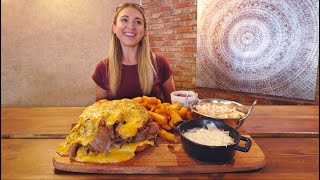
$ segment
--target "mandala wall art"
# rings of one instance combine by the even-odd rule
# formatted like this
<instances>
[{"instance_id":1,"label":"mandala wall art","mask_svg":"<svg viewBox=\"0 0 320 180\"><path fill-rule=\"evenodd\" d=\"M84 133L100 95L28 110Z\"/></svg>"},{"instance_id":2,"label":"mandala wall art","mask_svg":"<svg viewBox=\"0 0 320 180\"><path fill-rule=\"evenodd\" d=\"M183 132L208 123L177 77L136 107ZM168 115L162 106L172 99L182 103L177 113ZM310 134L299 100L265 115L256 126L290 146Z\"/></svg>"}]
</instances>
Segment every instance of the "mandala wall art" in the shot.
<instances>
[{"instance_id":1,"label":"mandala wall art","mask_svg":"<svg viewBox=\"0 0 320 180\"><path fill-rule=\"evenodd\" d=\"M236 91L276 96L311 100L315 100L315 93L319 55L319 0L198 0L197 7L197 62L196 66L197 86Z\"/></svg>"}]
</instances>

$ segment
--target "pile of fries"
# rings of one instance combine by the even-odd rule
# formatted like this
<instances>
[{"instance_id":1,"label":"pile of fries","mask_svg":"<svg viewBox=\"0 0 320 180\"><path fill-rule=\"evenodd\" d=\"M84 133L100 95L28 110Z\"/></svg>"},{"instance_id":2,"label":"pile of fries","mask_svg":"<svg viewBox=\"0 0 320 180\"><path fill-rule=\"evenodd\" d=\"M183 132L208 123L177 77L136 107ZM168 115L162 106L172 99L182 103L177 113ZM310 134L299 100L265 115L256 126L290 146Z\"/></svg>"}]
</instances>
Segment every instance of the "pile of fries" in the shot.
<instances>
[{"instance_id":1,"label":"pile of fries","mask_svg":"<svg viewBox=\"0 0 320 180\"><path fill-rule=\"evenodd\" d=\"M184 120L189 120L193 118L192 115L191 111L187 109L188 108L182 106L178 103L174 104L166 103L161 103L161 100L154 97L143 96L141 97L137 97L133 99L147 109L149 114L158 125L160 129L159 134L161 138L171 141L176 142L176 138L174 134L169 132L172 128L175 123L183 119Z\"/></svg>"}]
</instances>

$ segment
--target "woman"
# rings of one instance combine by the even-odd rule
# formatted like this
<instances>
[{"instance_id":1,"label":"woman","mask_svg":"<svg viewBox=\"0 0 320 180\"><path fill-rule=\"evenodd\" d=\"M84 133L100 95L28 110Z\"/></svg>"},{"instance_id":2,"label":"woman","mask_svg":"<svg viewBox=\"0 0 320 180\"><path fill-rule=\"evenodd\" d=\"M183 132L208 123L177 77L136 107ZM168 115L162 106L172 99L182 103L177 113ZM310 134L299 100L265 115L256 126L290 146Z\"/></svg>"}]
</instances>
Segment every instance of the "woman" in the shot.
<instances>
[{"instance_id":1,"label":"woman","mask_svg":"<svg viewBox=\"0 0 320 180\"><path fill-rule=\"evenodd\" d=\"M153 54L150 49L146 26L146 21L143 8L139 5L134 3L126 3L118 6L113 21L111 35L109 58L102 61L97 64L95 71L92 77L96 84L96 100L105 99L114 100L112 99L132 98L142 96L153 96L163 100L166 102L170 102L170 93L175 90L174 79L173 81L172 70L165 57Z\"/></svg>"}]
</instances>

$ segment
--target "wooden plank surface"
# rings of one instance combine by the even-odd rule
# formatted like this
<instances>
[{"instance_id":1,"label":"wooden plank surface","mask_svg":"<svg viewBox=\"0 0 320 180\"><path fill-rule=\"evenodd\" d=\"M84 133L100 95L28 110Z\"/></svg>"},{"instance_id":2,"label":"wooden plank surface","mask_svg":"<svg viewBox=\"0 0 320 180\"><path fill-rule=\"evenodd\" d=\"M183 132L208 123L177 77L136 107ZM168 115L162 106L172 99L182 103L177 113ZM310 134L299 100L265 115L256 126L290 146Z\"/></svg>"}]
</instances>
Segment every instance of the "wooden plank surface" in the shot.
<instances>
[{"instance_id":1,"label":"wooden plank surface","mask_svg":"<svg viewBox=\"0 0 320 180\"><path fill-rule=\"evenodd\" d=\"M55 151L62 139L1 139L1 171L1 179L224 179L319 179L319 138L278 138L263 138L259 138L253 138L265 154L267 164L261 169L257 170L234 173L175 174L161 175L109 175L101 174L69 173L54 169L52 162ZM24 135L28 134L32 136L42 134L67 134L70 129L70 125L78 120L78 116L82 113L85 107L49 107L47 108L1 108L1 134L7 134ZM293 132L319 132L319 106L261 106L257 105L253 110L243 126L244 130L240 132L248 132L252 134L263 133L285 133L289 134Z\"/></svg>"},{"instance_id":2,"label":"wooden plank surface","mask_svg":"<svg viewBox=\"0 0 320 180\"><path fill-rule=\"evenodd\" d=\"M38 108L1 108L1 134L68 134L70 130L70 124L78 121L78 118L84 109L84 107L43 107Z\"/></svg>"},{"instance_id":3,"label":"wooden plank surface","mask_svg":"<svg viewBox=\"0 0 320 180\"><path fill-rule=\"evenodd\" d=\"M84 107L44 107L42 108L1 108L1 133L4 134L68 134L70 129L69 125L78 121L78 118L84 109ZM319 106L262 106L256 105L251 114L246 120L242 127L246 132L254 134L254 133L287 132L319 132Z\"/></svg>"},{"instance_id":4,"label":"wooden plank surface","mask_svg":"<svg viewBox=\"0 0 320 180\"><path fill-rule=\"evenodd\" d=\"M258 133L284 132L319 132L319 106L256 106L253 110L251 114L245 121L242 127L251 134Z\"/></svg>"},{"instance_id":5,"label":"wooden plank surface","mask_svg":"<svg viewBox=\"0 0 320 180\"><path fill-rule=\"evenodd\" d=\"M114 175L98 174L76 173L70 173L63 171L55 170L52 162L57 147L62 139L2 139L1 146L2 157L1 160L1 179L50 179L138 179L319 179L319 138L256 138L254 140L264 152L267 164L262 168L258 170L238 172L239 173L215 173L193 174L186 173L182 174L150 175Z\"/></svg>"},{"instance_id":6,"label":"wooden plank surface","mask_svg":"<svg viewBox=\"0 0 320 180\"><path fill-rule=\"evenodd\" d=\"M250 136L256 138L290 138L319 138L319 132L289 132L283 131L285 132L253 132L249 133Z\"/></svg>"}]
</instances>

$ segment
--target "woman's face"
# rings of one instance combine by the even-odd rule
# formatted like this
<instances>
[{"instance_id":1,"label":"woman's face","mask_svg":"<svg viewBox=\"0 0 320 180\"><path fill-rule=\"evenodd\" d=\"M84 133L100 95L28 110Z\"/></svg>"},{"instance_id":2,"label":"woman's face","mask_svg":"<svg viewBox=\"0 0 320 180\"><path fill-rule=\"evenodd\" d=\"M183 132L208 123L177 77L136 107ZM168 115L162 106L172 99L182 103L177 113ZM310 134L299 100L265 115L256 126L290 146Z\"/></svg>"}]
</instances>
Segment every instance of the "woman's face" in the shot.
<instances>
[{"instance_id":1,"label":"woman's face","mask_svg":"<svg viewBox=\"0 0 320 180\"><path fill-rule=\"evenodd\" d=\"M119 39L122 46L130 47L134 47L138 46L139 43L146 33L146 30L144 26L143 15L136 9L131 7L127 7L122 10L119 14L116 21L116 25L113 24L112 28L114 33L115 33L118 38Z\"/></svg>"}]
</instances>

